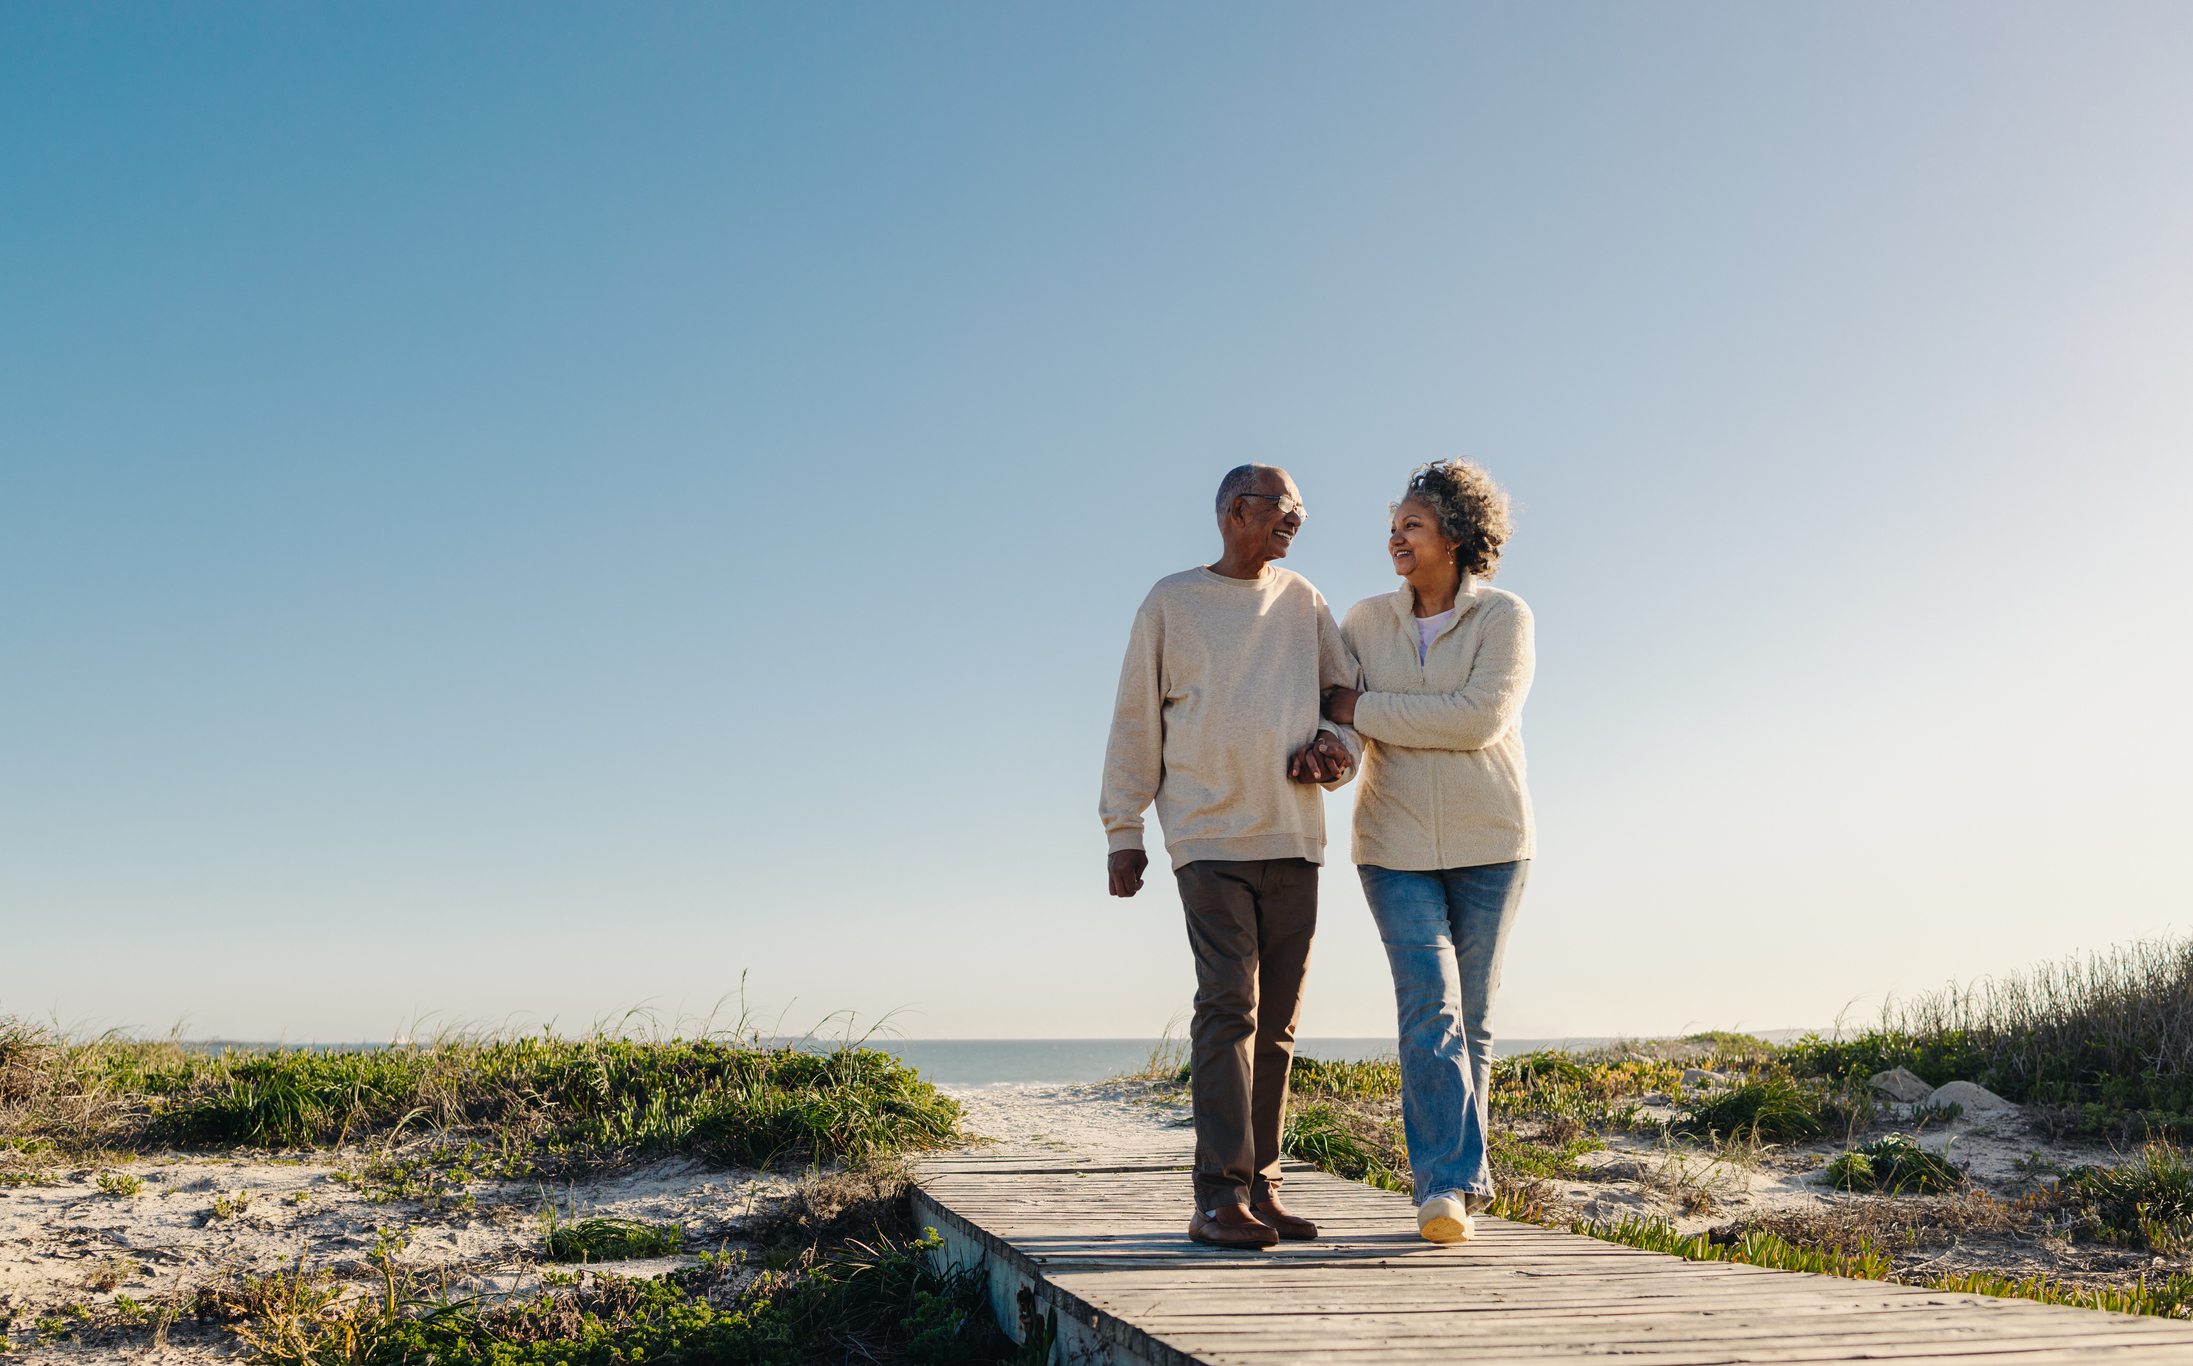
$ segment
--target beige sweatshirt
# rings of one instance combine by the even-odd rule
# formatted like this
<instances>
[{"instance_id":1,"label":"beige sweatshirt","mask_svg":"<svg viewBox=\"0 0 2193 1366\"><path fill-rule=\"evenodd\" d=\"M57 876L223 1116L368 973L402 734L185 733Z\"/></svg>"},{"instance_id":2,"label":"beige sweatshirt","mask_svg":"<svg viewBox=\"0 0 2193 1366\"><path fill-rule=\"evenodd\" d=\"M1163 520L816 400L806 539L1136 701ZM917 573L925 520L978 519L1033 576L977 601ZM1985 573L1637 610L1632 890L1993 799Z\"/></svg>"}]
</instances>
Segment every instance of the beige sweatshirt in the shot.
<instances>
[{"instance_id":1,"label":"beige sweatshirt","mask_svg":"<svg viewBox=\"0 0 2193 1366\"><path fill-rule=\"evenodd\" d=\"M1531 612L1519 597L1469 577L1458 594L1455 617L1431 642L1421 663L1412 589L1405 584L1396 592L1363 600L1349 610L1341 630L1361 666L1363 683L1353 722L1366 751L1355 805L1353 855L1356 864L1415 871L1484 865L1534 857L1534 828L1519 724L1535 665Z\"/></svg>"},{"instance_id":2,"label":"beige sweatshirt","mask_svg":"<svg viewBox=\"0 0 2193 1366\"><path fill-rule=\"evenodd\" d=\"M1100 810L1111 851L1143 848L1143 811L1154 801L1174 868L1202 859L1242 861L1299 857L1322 864L1325 840L1322 795L1313 784L1292 782L1286 772L1288 757L1323 729L1334 730L1354 754L1361 751L1350 731L1319 718L1322 686L1353 683L1358 672L1324 599L1304 577L1270 564L1259 581L1234 580L1200 567L1160 579L1137 611L1124 661L1106 756ZM1339 787L1354 776L1354 767L1328 787Z\"/></svg>"}]
</instances>

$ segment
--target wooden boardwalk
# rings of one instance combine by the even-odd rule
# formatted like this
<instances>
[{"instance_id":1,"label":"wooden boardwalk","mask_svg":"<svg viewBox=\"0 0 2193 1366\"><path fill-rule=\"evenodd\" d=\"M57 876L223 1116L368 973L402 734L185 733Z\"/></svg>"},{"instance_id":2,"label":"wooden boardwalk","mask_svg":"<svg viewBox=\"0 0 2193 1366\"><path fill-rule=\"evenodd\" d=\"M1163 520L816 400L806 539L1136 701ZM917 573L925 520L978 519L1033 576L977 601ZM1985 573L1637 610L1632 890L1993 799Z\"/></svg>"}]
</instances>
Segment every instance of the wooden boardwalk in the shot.
<instances>
[{"instance_id":1,"label":"wooden boardwalk","mask_svg":"<svg viewBox=\"0 0 2193 1366\"><path fill-rule=\"evenodd\" d=\"M916 1216L946 1238L943 1255L962 1264L988 1263L993 1307L1009 1335L1057 1316L1057 1366L1268 1366L1317 1360L1376 1366L1458 1361L1483 1366L1621 1356L1645 1366L1891 1360L2042 1366L2046 1363L2193 1363L2193 1324L1728 1264L1691 1262L1558 1231L1483 1217L1472 1243L1440 1247L1418 1240L1408 1199L1290 1164L1286 1200L1324 1228L1321 1240L1252 1253L1201 1247L1184 1237L1190 1202L1186 1151L1177 1148L1137 1153L989 1156L977 1149L920 1163Z\"/></svg>"}]
</instances>

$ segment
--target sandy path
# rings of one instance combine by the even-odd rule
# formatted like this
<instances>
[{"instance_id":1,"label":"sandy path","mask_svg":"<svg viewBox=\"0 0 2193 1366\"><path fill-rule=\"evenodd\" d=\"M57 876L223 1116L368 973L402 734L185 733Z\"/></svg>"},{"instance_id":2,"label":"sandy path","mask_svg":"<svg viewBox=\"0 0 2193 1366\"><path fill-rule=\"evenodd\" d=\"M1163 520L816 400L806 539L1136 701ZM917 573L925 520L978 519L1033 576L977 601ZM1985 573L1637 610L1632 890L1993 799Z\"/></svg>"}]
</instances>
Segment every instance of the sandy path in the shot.
<instances>
[{"instance_id":1,"label":"sandy path","mask_svg":"<svg viewBox=\"0 0 2193 1366\"><path fill-rule=\"evenodd\" d=\"M1192 1146L1187 1105L1149 1098L1149 1088L1133 1083L1106 1082L1081 1084L1028 1084L938 1087L966 1108L965 1130L990 1141L989 1150L1002 1153L1075 1152L1137 1152L1155 1149L1176 1150Z\"/></svg>"},{"instance_id":2,"label":"sandy path","mask_svg":"<svg viewBox=\"0 0 2193 1366\"><path fill-rule=\"evenodd\" d=\"M1545 1182L1544 1197L1562 1216L1614 1220L1627 1216L1666 1219L1687 1235L1743 1218L1821 1209L1838 1201L1882 1202L1892 1197L1842 1194L1825 1185L1824 1163L1842 1145L1822 1141L1792 1150L1769 1149L1740 1161L1688 1140L1658 1141L1646 1134L1609 1130L1603 1148L1580 1157L1587 1179ZM968 1109L967 1129L994 1141L993 1152L1029 1154L1176 1151L1192 1146L1188 1107L1139 1083L1108 1082L1090 1084L941 1087ZM1919 1135L1920 1145L1963 1164L1978 1189L2031 1189L2015 1165L2022 1159L2048 1157L2064 1165L2101 1158L2087 1148L2055 1148L2027 1133L2014 1106L1933 1125ZM1655 1095L1644 1109L1654 1117L1672 1123L1678 1113L1668 1098Z\"/></svg>"}]
</instances>

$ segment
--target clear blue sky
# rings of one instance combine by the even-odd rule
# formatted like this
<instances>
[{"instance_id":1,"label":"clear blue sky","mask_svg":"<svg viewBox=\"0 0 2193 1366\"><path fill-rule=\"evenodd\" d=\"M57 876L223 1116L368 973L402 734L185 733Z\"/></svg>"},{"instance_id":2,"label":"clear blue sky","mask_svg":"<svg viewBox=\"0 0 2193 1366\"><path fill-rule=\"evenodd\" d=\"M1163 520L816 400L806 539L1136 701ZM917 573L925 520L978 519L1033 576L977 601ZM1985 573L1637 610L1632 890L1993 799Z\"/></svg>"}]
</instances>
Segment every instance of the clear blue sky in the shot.
<instances>
[{"instance_id":1,"label":"clear blue sky","mask_svg":"<svg viewBox=\"0 0 2193 1366\"><path fill-rule=\"evenodd\" d=\"M1241 459L1288 465L1315 512L1292 560L1339 608L1387 588L1384 507L1417 461L1466 454L1515 491L1520 528L1500 580L1536 609L1542 669L1524 720L1543 838L1501 1005L1511 1035L1826 1024L1846 1005L2186 925L2193 482L2193 9L2174 4L1257 5L14 5L0 30L0 1013L244 1037L383 1038L408 1020L585 1022L641 1004L700 1012L741 981L769 1019L892 1010L911 1036L1154 1035L1193 987L1170 885L1125 904L1103 896L1096 778L1127 622L1153 579L1212 557L1211 489ZM1334 844L1306 1032L1390 1032L1390 990L1342 838Z\"/></svg>"}]
</instances>

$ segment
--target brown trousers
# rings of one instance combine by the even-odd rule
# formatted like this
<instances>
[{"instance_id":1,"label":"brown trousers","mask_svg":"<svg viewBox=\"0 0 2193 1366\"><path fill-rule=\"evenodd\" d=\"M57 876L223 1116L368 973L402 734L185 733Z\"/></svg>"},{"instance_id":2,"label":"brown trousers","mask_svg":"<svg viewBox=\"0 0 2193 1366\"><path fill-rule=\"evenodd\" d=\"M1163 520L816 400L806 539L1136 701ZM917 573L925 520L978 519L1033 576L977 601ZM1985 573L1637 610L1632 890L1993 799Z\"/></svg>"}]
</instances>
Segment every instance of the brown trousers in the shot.
<instances>
[{"instance_id":1,"label":"brown trousers","mask_svg":"<svg viewBox=\"0 0 2193 1366\"><path fill-rule=\"evenodd\" d=\"M1198 982L1191 1033L1193 1119L1196 1138L1194 1181L1198 1209L1209 1210L1226 1203L1247 1204L1268 1199L1281 1184L1280 1141L1303 984L1316 925L1318 867L1303 858L1250 861L1195 860L1176 871Z\"/></svg>"}]
</instances>

